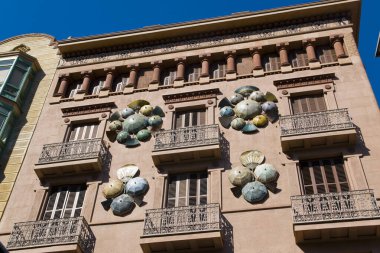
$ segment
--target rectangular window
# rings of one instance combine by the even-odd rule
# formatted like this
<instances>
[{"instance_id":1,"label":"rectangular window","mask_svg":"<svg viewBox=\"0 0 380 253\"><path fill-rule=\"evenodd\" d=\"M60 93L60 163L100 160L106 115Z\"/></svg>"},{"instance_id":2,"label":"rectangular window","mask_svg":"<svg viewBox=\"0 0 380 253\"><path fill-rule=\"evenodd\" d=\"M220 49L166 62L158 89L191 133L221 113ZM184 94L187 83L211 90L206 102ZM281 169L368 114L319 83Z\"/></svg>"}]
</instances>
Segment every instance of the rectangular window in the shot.
<instances>
[{"instance_id":1,"label":"rectangular window","mask_svg":"<svg viewBox=\"0 0 380 253\"><path fill-rule=\"evenodd\" d=\"M86 185L70 185L66 186L53 187L49 195L45 209L42 218L43 220L63 218L77 217L80 216L83 205L86 188Z\"/></svg>"},{"instance_id":2,"label":"rectangular window","mask_svg":"<svg viewBox=\"0 0 380 253\"><path fill-rule=\"evenodd\" d=\"M312 160L300 161L299 167L302 180L302 186L303 194L314 194L334 192L342 192L350 190L345 170L343 158L328 158L324 159Z\"/></svg>"},{"instance_id":3,"label":"rectangular window","mask_svg":"<svg viewBox=\"0 0 380 253\"><path fill-rule=\"evenodd\" d=\"M2 85L5 81L11 68L14 61L14 59L10 59L12 60L1 60L0 63L0 88Z\"/></svg>"},{"instance_id":4,"label":"rectangular window","mask_svg":"<svg viewBox=\"0 0 380 253\"><path fill-rule=\"evenodd\" d=\"M334 48L333 50L330 46L326 45L327 46L318 46L316 52L318 57L322 65L323 64L328 63L332 63L337 61L337 57Z\"/></svg>"},{"instance_id":5,"label":"rectangular window","mask_svg":"<svg viewBox=\"0 0 380 253\"><path fill-rule=\"evenodd\" d=\"M266 72L277 71L281 70L281 65L280 58L278 55L274 54L270 54L268 55L264 55L264 58L263 56L265 70Z\"/></svg>"},{"instance_id":6,"label":"rectangular window","mask_svg":"<svg viewBox=\"0 0 380 253\"><path fill-rule=\"evenodd\" d=\"M174 84L174 82L176 78L176 74L177 74L175 69L172 69L165 71L162 76L164 77L163 78L160 83L160 85L165 85L163 86L170 85Z\"/></svg>"},{"instance_id":7,"label":"rectangular window","mask_svg":"<svg viewBox=\"0 0 380 253\"><path fill-rule=\"evenodd\" d=\"M295 114L324 111L327 110L327 109L323 93L318 93L320 94L313 94L294 97L291 97L291 105L293 113L294 114Z\"/></svg>"},{"instance_id":8,"label":"rectangular window","mask_svg":"<svg viewBox=\"0 0 380 253\"><path fill-rule=\"evenodd\" d=\"M93 139L97 137L97 133L99 124L98 122L93 122L89 123L77 124L71 126L69 130L69 132L67 140L70 141L84 140L89 139Z\"/></svg>"},{"instance_id":9,"label":"rectangular window","mask_svg":"<svg viewBox=\"0 0 380 253\"><path fill-rule=\"evenodd\" d=\"M290 58L293 69L294 68L304 67L309 65L307 54L307 53L301 50L295 50L297 51L292 51L290 54Z\"/></svg>"},{"instance_id":10,"label":"rectangular window","mask_svg":"<svg viewBox=\"0 0 380 253\"><path fill-rule=\"evenodd\" d=\"M214 79L221 78L225 77L226 73L226 64L223 62L212 63L212 78Z\"/></svg>"},{"instance_id":11,"label":"rectangular window","mask_svg":"<svg viewBox=\"0 0 380 253\"><path fill-rule=\"evenodd\" d=\"M166 206L167 208L183 206L189 206L207 204L207 180L208 176L207 172L202 172L200 173L191 173L174 175L170 175L169 178L167 192L167 199Z\"/></svg>"},{"instance_id":12,"label":"rectangular window","mask_svg":"<svg viewBox=\"0 0 380 253\"><path fill-rule=\"evenodd\" d=\"M206 117L206 110L204 107L203 109L199 109L187 111L179 111L175 112L175 116L174 127L176 129L186 127L196 126L205 125Z\"/></svg>"},{"instance_id":13,"label":"rectangular window","mask_svg":"<svg viewBox=\"0 0 380 253\"><path fill-rule=\"evenodd\" d=\"M199 80L201 73L201 69L200 65L192 65L187 68L187 75L186 73L187 78L187 82L195 82L199 81Z\"/></svg>"},{"instance_id":14,"label":"rectangular window","mask_svg":"<svg viewBox=\"0 0 380 253\"><path fill-rule=\"evenodd\" d=\"M97 95L99 94L101 89L103 88L105 81L104 79L97 79L92 83L92 87L91 91L92 90L91 94L93 95Z\"/></svg>"},{"instance_id":15,"label":"rectangular window","mask_svg":"<svg viewBox=\"0 0 380 253\"><path fill-rule=\"evenodd\" d=\"M78 81L73 81L73 84L72 82L67 90L67 93L65 97L69 98L73 98L81 88L81 83L82 85L81 81L77 80Z\"/></svg>"}]
</instances>

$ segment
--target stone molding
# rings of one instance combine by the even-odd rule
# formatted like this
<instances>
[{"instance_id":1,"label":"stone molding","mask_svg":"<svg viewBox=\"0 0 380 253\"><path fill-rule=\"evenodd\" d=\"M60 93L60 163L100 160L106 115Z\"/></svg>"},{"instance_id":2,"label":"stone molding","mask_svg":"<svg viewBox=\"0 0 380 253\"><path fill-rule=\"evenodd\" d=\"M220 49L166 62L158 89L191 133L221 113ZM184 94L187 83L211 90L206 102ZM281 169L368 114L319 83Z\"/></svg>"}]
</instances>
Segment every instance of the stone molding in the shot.
<instances>
[{"instance_id":1,"label":"stone molding","mask_svg":"<svg viewBox=\"0 0 380 253\"><path fill-rule=\"evenodd\" d=\"M143 43L137 44L135 48L122 48L121 46L73 53L62 56L58 65L58 68L62 67L73 66L132 58L148 56L149 55L162 54L207 47L211 47L249 41L261 40L264 39L322 30L352 25L351 21L343 16L317 20L304 23L303 22L292 24L293 21L282 22L278 26L273 28L268 25L260 25L248 27L244 29L237 29L233 31L224 31L229 34L215 35L217 33L205 34L209 36L200 39L188 38L180 38L183 40L176 42L172 42L158 41L159 45L145 46Z\"/></svg>"},{"instance_id":2,"label":"stone molding","mask_svg":"<svg viewBox=\"0 0 380 253\"><path fill-rule=\"evenodd\" d=\"M304 77L296 78L281 80L274 81L274 84L277 88L277 90L284 89L299 87L306 86L324 84L333 82L335 75L336 74L330 73L326 74L312 76L308 76Z\"/></svg>"},{"instance_id":3,"label":"stone molding","mask_svg":"<svg viewBox=\"0 0 380 253\"><path fill-rule=\"evenodd\" d=\"M79 106L67 108L62 108L63 117L67 117L74 116L89 114L104 112L110 111L115 107L115 103L111 102L107 103L97 104L92 104L83 106Z\"/></svg>"},{"instance_id":4,"label":"stone molding","mask_svg":"<svg viewBox=\"0 0 380 253\"><path fill-rule=\"evenodd\" d=\"M163 95L163 98L165 102L165 104L172 103L179 103L191 101L198 100L210 99L215 98L220 94L220 90L217 88L213 89L212 89L193 91L189 92L172 94L168 95Z\"/></svg>"}]
</instances>

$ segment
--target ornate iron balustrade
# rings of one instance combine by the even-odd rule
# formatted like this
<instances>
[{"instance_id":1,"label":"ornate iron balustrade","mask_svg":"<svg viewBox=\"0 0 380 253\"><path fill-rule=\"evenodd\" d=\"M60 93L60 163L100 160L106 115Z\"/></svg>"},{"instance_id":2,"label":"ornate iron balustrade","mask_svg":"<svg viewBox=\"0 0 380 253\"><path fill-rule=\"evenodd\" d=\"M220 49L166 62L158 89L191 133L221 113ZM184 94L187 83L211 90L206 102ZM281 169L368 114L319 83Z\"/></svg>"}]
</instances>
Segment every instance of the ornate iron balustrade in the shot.
<instances>
[{"instance_id":1,"label":"ornate iron balustrade","mask_svg":"<svg viewBox=\"0 0 380 253\"><path fill-rule=\"evenodd\" d=\"M302 223L310 223L332 221L366 219L380 218L380 211L378 207L372 190L360 190L356 191L336 193L329 193L308 195L292 196L291 201L293 213L293 221L295 224Z\"/></svg>"},{"instance_id":2,"label":"ornate iron balustrade","mask_svg":"<svg viewBox=\"0 0 380 253\"><path fill-rule=\"evenodd\" d=\"M355 128L349 116L347 109L337 109L335 110L331 110L319 112L307 113L284 116L280 116L281 135L283 136L314 133L329 131L349 129Z\"/></svg>"},{"instance_id":3,"label":"ornate iron balustrade","mask_svg":"<svg viewBox=\"0 0 380 253\"><path fill-rule=\"evenodd\" d=\"M199 232L221 230L221 215L219 207L219 204L207 204L205 205L191 206L157 209L151 209L146 211L143 235L146 236L150 236L170 234Z\"/></svg>"},{"instance_id":4,"label":"ornate iron balustrade","mask_svg":"<svg viewBox=\"0 0 380 253\"><path fill-rule=\"evenodd\" d=\"M104 142L101 138L96 138L98 139L93 139L74 141L60 143L48 144L43 146L43 149L39 158L38 164L67 161L73 160L94 158L101 157L106 154L106 150Z\"/></svg>"},{"instance_id":5,"label":"ornate iron balustrade","mask_svg":"<svg viewBox=\"0 0 380 253\"><path fill-rule=\"evenodd\" d=\"M7 245L7 249L11 250L14 249L30 248L77 243L83 252L88 253L93 252L96 239L87 222L83 217L77 217L75 218L67 218L37 221L17 223L14 226Z\"/></svg>"},{"instance_id":6,"label":"ornate iron balustrade","mask_svg":"<svg viewBox=\"0 0 380 253\"><path fill-rule=\"evenodd\" d=\"M204 125L200 126L196 126L162 131L156 133L155 138L156 139L154 147L154 151L187 147L200 146L208 145L219 144L219 130L218 125Z\"/></svg>"}]
</instances>

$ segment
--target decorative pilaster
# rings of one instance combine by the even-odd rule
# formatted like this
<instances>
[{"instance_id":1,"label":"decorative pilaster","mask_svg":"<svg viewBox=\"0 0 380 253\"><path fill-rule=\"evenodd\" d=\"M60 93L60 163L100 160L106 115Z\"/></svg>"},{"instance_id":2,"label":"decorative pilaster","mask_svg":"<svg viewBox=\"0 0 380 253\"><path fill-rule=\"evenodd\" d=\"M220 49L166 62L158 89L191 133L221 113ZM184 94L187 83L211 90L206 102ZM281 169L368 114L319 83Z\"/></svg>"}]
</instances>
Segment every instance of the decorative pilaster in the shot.
<instances>
[{"instance_id":1,"label":"decorative pilaster","mask_svg":"<svg viewBox=\"0 0 380 253\"><path fill-rule=\"evenodd\" d=\"M236 52L235 50L233 51L225 51L224 53L226 56L226 80L235 80L237 77L236 71L235 56Z\"/></svg>"},{"instance_id":2,"label":"decorative pilaster","mask_svg":"<svg viewBox=\"0 0 380 253\"><path fill-rule=\"evenodd\" d=\"M176 58L175 60L177 63L176 78L174 82L173 87L182 87L184 86L184 82L185 78L184 79L185 73L185 58Z\"/></svg>"},{"instance_id":3,"label":"decorative pilaster","mask_svg":"<svg viewBox=\"0 0 380 253\"><path fill-rule=\"evenodd\" d=\"M261 60L261 53L262 47L254 47L256 48L251 48L249 49L252 55L253 64L253 68L252 72L255 77L265 76L264 75L264 73Z\"/></svg>"},{"instance_id":4,"label":"decorative pilaster","mask_svg":"<svg viewBox=\"0 0 380 253\"><path fill-rule=\"evenodd\" d=\"M281 72L283 73L287 73L292 72L292 68L290 64L288 56L288 52L287 48L289 45L289 43L283 43L279 44L276 44L277 48L280 58L281 68Z\"/></svg>"},{"instance_id":5,"label":"decorative pilaster","mask_svg":"<svg viewBox=\"0 0 380 253\"><path fill-rule=\"evenodd\" d=\"M160 63L161 65L162 61L156 61L158 62L154 62L150 63L153 65L153 76L148 88L149 91L156 90L158 90L158 88L160 81L160 74L161 70L160 69Z\"/></svg>"},{"instance_id":6,"label":"decorative pilaster","mask_svg":"<svg viewBox=\"0 0 380 253\"><path fill-rule=\"evenodd\" d=\"M67 74L62 74L64 75L60 75L60 81L57 93L54 95L57 97L61 97L65 95L69 84L69 75Z\"/></svg>"},{"instance_id":7,"label":"decorative pilaster","mask_svg":"<svg viewBox=\"0 0 380 253\"><path fill-rule=\"evenodd\" d=\"M308 60L309 65L310 69L317 69L321 68L321 65L316 55L315 48L315 39L309 39L307 40L303 40L302 43L303 41L304 48L307 54Z\"/></svg>"},{"instance_id":8,"label":"decorative pilaster","mask_svg":"<svg viewBox=\"0 0 380 253\"><path fill-rule=\"evenodd\" d=\"M200 55L202 65L201 70L201 75L199 81L200 84L204 84L209 83L210 78L209 75L209 57L212 55L208 54L206 55Z\"/></svg>"}]
</instances>

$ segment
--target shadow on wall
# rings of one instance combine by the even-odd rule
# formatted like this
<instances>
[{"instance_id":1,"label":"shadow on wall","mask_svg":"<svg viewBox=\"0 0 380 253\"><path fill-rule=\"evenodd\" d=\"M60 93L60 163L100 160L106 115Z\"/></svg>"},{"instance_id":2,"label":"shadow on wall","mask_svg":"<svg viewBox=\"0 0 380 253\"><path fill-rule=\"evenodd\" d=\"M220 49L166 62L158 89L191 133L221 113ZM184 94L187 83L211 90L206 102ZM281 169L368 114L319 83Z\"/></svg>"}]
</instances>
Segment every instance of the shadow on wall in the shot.
<instances>
[{"instance_id":1,"label":"shadow on wall","mask_svg":"<svg viewBox=\"0 0 380 253\"><path fill-rule=\"evenodd\" d=\"M226 138L224 137L223 133L221 133L220 138L221 156L221 161L225 170L230 170L232 165L230 161L230 144Z\"/></svg>"},{"instance_id":2,"label":"shadow on wall","mask_svg":"<svg viewBox=\"0 0 380 253\"><path fill-rule=\"evenodd\" d=\"M4 171L5 167L9 160L11 154L15 146L18 137L22 129L27 123L26 115L30 108L35 95L39 84L46 75L42 70L36 73L31 86L26 88L25 95L26 93L25 100L21 108L21 112L20 114L13 123L12 131L8 137L8 141L4 150L2 154L0 154L0 172L1 170L0 179L0 183L5 179Z\"/></svg>"},{"instance_id":3,"label":"shadow on wall","mask_svg":"<svg viewBox=\"0 0 380 253\"><path fill-rule=\"evenodd\" d=\"M107 148L105 153L102 156L102 160L103 162L102 167L102 171L99 175L99 180L100 180L104 183L105 183L109 182L110 176L110 169L112 161L112 155L109 151L109 148Z\"/></svg>"},{"instance_id":4,"label":"shadow on wall","mask_svg":"<svg viewBox=\"0 0 380 253\"><path fill-rule=\"evenodd\" d=\"M353 241L345 240L329 242L308 243L296 245L300 250L300 252L309 253L334 253L338 252L351 253L376 253L380 252L380 242L377 238L372 240L351 240Z\"/></svg>"},{"instance_id":5,"label":"shadow on wall","mask_svg":"<svg viewBox=\"0 0 380 253\"><path fill-rule=\"evenodd\" d=\"M356 151L364 156L368 156L370 155L369 152L370 150L366 147L363 135L362 134L361 129L355 124L354 124L356 132L357 132L356 139L357 137L357 146L356 144L357 149Z\"/></svg>"},{"instance_id":6,"label":"shadow on wall","mask_svg":"<svg viewBox=\"0 0 380 253\"><path fill-rule=\"evenodd\" d=\"M224 244L223 251L225 253L232 253L234 252L233 235L233 227L229 222L224 216L225 215L221 215L221 225L223 240Z\"/></svg>"}]
</instances>

